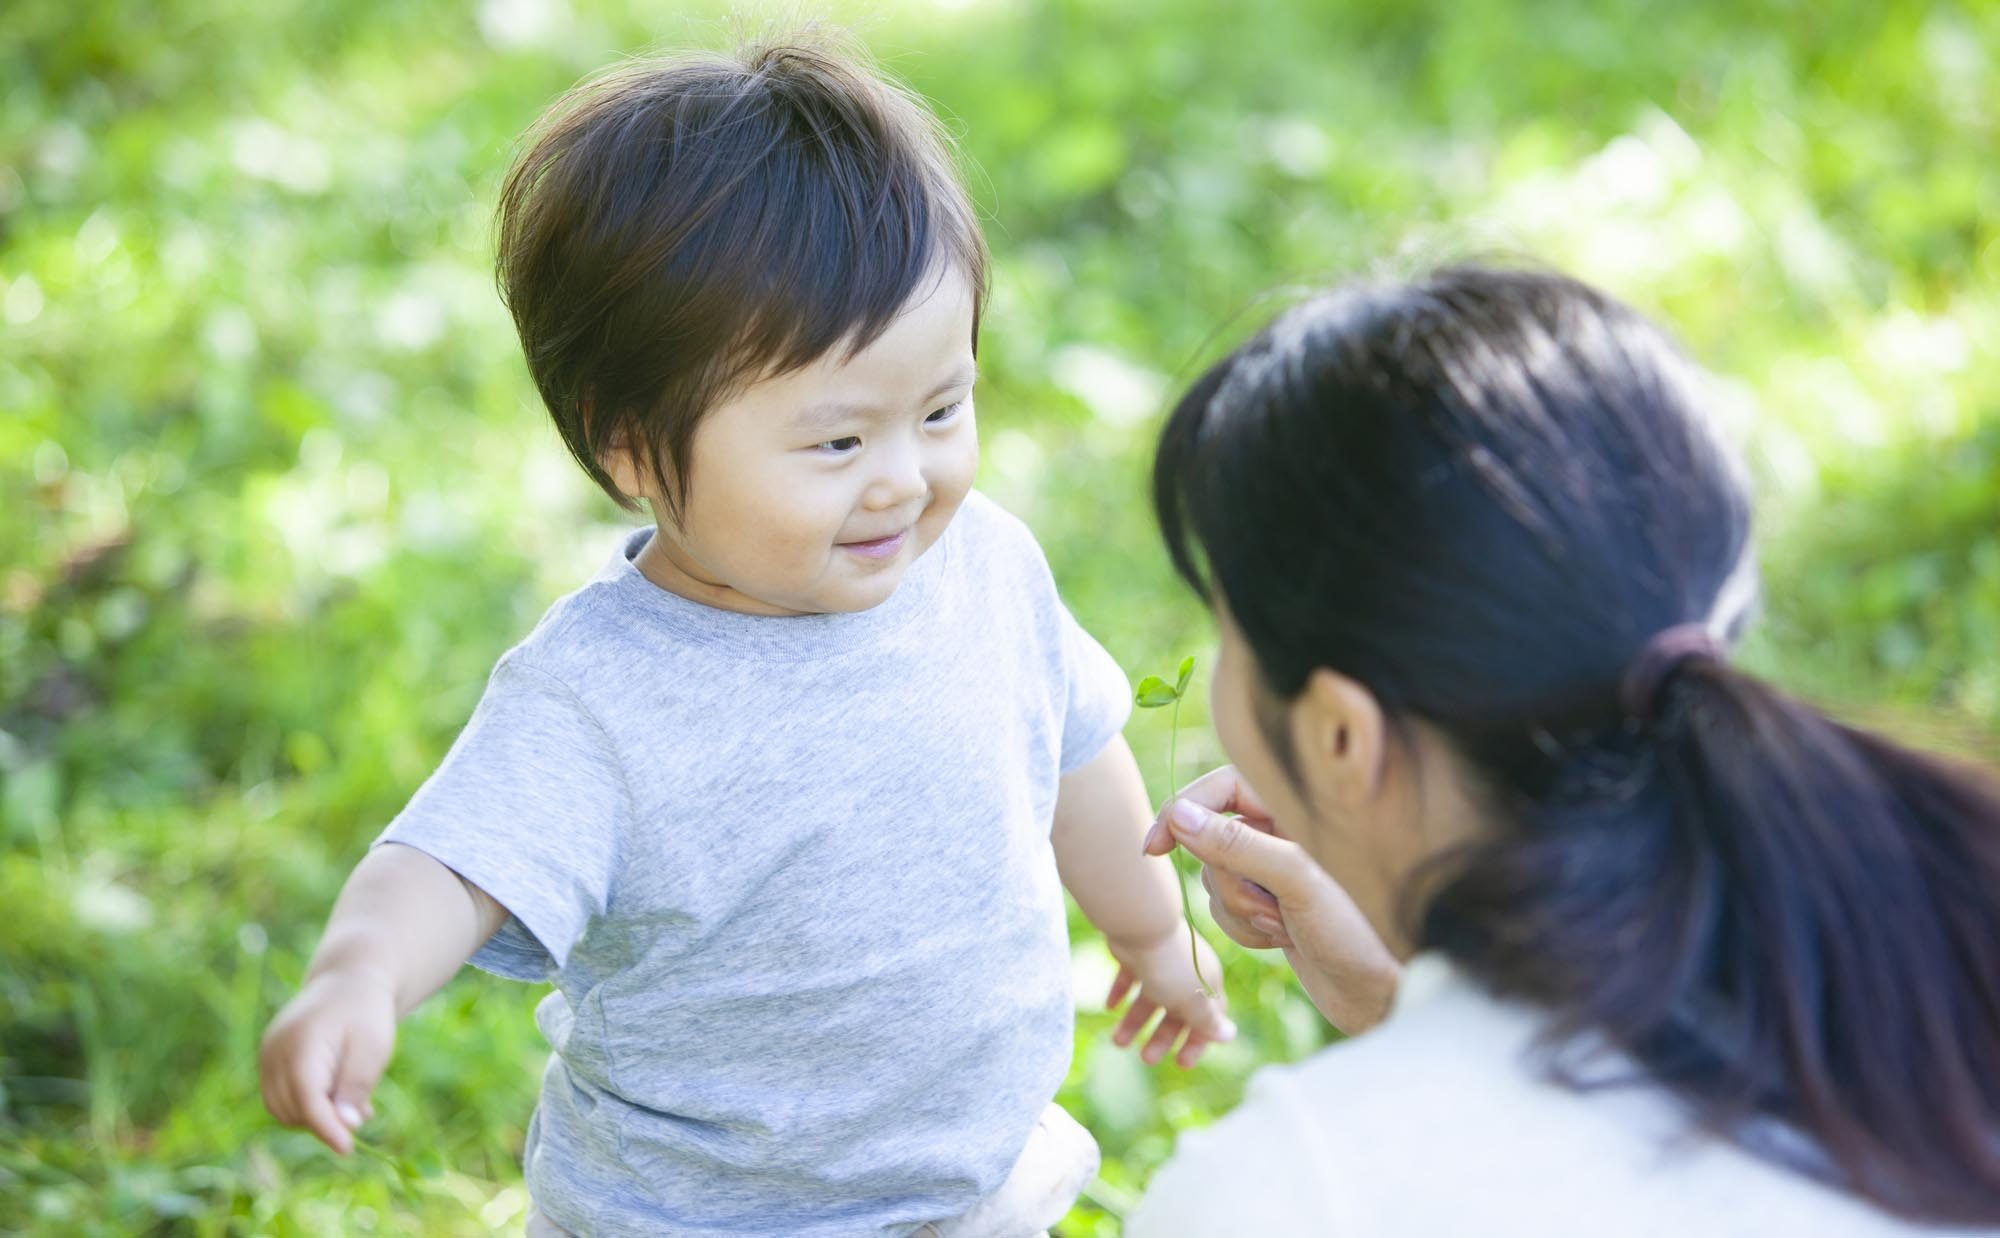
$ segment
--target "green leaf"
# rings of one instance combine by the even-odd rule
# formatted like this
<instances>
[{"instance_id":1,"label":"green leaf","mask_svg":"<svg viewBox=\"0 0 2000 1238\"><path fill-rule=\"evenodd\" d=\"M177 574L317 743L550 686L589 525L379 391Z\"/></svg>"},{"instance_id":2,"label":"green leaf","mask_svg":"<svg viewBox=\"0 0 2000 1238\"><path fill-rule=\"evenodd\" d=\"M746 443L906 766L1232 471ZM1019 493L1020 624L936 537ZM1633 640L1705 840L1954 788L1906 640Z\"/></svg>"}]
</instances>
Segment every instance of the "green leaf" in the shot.
<instances>
[{"instance_id":1,"label":"green leaf","mask_svg":"<svg viewBox=\"0 0 2000 1238\"><path fill-rule=\"evenodd\" d=\"M1158 676L1147 676L1139 683L1135 696L1135 703L1142 708L1158 708L1173 704L1179 697L1178 691Z\"/></svg>"},{"instance_id":2,"label":"green leaf","mask_svg":"<svg viewBox=\"0 0 2000 1238\"><path fill-rule=\"evenodd\" d=\"M1195 665L1195 658L1191 655L1184 658L1179 665L1175 692L1177 697L1184 694L1190 681Z\"/></svg>"}]
</instances>

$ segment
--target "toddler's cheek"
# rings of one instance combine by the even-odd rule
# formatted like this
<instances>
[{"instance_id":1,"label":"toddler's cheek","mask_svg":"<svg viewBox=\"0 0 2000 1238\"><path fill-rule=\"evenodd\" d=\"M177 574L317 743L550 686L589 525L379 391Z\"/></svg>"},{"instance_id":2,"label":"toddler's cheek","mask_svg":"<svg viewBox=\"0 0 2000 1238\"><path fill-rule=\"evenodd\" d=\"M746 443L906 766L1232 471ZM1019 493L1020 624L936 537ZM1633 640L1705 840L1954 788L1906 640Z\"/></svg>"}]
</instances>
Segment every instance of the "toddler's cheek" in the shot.
<instances>
[{"instance_id":1,"label":"toddler's cheek","mask_svg":"<svg viewBox=\"0 0 2000 1238\"><path fill-rule=\"evenodd\" d=\"M976 475L978 457L976 447L970 450L962 466L935 481L932 513L927 513L926 522L934 524L935 530L940 532L955 514L971 490Z\"/></svg>"}]
</instances>

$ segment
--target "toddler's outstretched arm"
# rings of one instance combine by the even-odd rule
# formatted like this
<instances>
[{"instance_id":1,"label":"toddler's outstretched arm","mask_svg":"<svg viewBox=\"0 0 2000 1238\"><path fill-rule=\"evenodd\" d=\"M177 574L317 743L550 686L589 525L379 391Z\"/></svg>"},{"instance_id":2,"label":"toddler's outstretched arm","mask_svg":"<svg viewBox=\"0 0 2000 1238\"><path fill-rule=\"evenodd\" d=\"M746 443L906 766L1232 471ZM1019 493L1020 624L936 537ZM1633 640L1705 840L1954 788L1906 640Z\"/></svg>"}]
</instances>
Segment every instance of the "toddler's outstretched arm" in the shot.
<instances>
[{"instance_id":1,"label":"toddler's outstretched arm","mask_svg":"<svg viewBox=\"0 0 2000 1238\"><path fill-rule=\"evenodd\" d=\"M265 1033L260 1053L260 1075L265 1106L281 1123L306 1127L341 1155L352 1149L352 1132L373 1112L369 1096L391 1057L396 1022L444 984L505 921L508 913L491 897L421 851L393 843L375 848L357 865L340 894L298 995L278 1014Z\"/></svg>"},{"instance_id":2,"label":"toddler's outstretched arm","mask_svg":"<svg viewBox=\"0 0 2000 1238\"><path fill-rule=\"evenodd\" d=\"M1174 869L1143 854L1142 847L1154 817L1136 761L1123 736L1115 737L1096 758L1061 778L1051 835L1061 878L1085 914L1103 934L1121 969L1106 1004L1114 1007L1136 989L1132 1005L1112 1036L1116 1044L1131 1044L1157 1011L1165 1014L1141 1052L1147 1063L1158 1063L1186 1033L1176 1059L1183 1067L1192 1066L1210 1042L1230 1040L1236 1034L1219 998L1205 996L1195 970ZM1206 943L1196 940L1203 976L1219 983L1221 966Z\"/></svg>"}]
</instances>

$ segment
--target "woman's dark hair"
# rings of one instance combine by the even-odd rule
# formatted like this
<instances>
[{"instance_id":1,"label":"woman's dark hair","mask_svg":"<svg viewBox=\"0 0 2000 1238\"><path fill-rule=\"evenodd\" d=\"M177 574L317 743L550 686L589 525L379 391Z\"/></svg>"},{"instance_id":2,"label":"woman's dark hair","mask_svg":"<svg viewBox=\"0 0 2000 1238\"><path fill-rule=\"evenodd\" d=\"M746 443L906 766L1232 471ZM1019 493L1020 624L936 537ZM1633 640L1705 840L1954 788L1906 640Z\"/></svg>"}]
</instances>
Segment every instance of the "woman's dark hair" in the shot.
<instances>
[{"instance_id":1,"label":"woman's dark hair","mask_svg":"<svg viewBox=\"0 0 2000 1238\"><path fill-rule=\"evenodd\" d=\"M1261 668L1265 703L1293 700L1316 668L1330 667L1370 688L1395 724L1418 720L1445 737L1502 823L1497 836L1441 861L1407 911L1415 941L1446 952L1492 990L1554 1011L1550 1045L1609 1043L1685 1101L1700 1124L1913 1219L2000 1223L2000 790L1985 776L1844 726L1712 655L1680 659L1630 708L1619 691L1658 633L1698 623L1727 638L1754 595L1749 506L1740 473L1705 423L1701 378L1654 325L1600 292L1555 274L1456 268L1410 283L1347 286L1295 307L1201 378L1170 416L1155 463L1155 504L1178 571L1204 596L1224 602ZM1296 776L1289 737L1274 743Z\"/></svg>"},{"instance_id":2,"label":"woman's dark hair","mask_svg":"<svg viewBox=\"0 0 2000 1238\"><path fill-rule=\"evenodd\" d=\"M742 382L803 367L840 346L851 356L873 343L929 279L954 266L973 286L975 343L989 260L974 208L955 174L948 137L919 99L872 71L860 55L823 32L809 31L726 55L691 55L635 62L585 82L553 105L532 130L503 187L498 210L498 280L522 341L529 369L567 447L586 472L623 507L634 508L599 463L608 446L632 445L658 478L673 516L689 482L689 445L702 418Z\"/></svg>"}]
</instances>

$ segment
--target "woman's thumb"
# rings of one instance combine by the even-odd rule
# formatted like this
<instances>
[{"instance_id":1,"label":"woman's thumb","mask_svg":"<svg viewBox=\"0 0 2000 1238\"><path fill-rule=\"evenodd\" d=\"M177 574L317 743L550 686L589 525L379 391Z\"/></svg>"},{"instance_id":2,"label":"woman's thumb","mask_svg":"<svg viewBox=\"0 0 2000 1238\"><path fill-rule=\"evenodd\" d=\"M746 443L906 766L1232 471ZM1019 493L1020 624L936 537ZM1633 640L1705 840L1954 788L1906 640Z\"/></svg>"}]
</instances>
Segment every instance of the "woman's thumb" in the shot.
<instances>
[{"instance_id":1,"label":"woman's thumb","mask_svg":"<svg viewBox=\"0 0 2000 1238\"><path fill-rule=\"evenodd\" d=\"M1177 843L1200 861L1257 883L1282 900L1295 885L1300 859L1296 845L1255 828L1237 817L1218 814L1188 799L1176 800L1167 811L1167 825Z\"/></svg>"}]
</instances>

